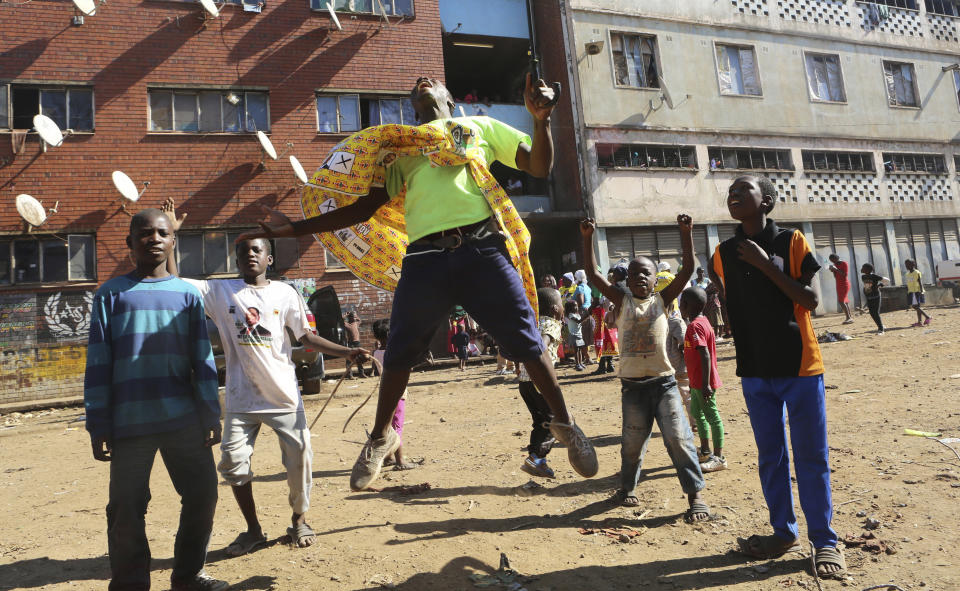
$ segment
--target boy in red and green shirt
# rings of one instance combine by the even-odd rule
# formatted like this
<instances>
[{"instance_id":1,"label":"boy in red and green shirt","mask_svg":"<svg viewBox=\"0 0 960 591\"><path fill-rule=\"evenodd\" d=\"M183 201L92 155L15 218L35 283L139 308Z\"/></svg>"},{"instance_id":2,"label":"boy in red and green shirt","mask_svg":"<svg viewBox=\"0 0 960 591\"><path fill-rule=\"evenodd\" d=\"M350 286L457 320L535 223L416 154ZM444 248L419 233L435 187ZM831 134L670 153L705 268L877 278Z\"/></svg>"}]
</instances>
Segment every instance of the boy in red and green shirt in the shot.
<instances>
[{"instance_id":1,"label":"boy in red and green shirt","mask_svg":"<svg viewBox=\"0 0 960 591\"><path fill-rule=\"evenodd\" d=\"M716 402L716 392L721 385L717 366L715 336L713 329L703 312L707 302L706 291L698 287L689 287L681 293L679 306L681 314L688 322L684 338L684 357L691 391L690 410L691 417L696 423L701 442L699 455L702 473L727 469L727 463L723 454L723 441L724 437L723 424L719 414ZM713 442L713 454L710 450L711 435Z\"/></svg>"}]
</instances>

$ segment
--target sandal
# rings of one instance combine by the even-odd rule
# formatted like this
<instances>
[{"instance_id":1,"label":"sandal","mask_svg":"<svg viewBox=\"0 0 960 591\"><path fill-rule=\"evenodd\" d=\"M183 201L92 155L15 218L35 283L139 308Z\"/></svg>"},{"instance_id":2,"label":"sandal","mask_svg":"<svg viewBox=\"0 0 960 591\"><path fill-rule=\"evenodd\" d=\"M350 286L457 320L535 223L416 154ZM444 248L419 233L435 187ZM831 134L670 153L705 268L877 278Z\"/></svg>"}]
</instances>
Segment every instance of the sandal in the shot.
<instances>
[{"instance_id":1,"label":"sandal","mask_svg":"<svg viewBox=\"0 0 960 591\"><path fill-rule=\"evenodd\" d=\"M245 555L262 546L266 546L267 538L264 532L259 537L254 534L245 531L239 534L234 541L229 544L225 549L225 553L229 556L234 557Z\"/></svg>"},{"instance_id":2,"label":"sandal","mask_svg":"<svg viewBox=\"0 0 960 591\"><path fill-rule=\"evenodd\" d=\"M638 497L634 494L630 494L625 491L621 490L617 492L616 498L619 504L624 507L639 507L640 503Z\"/></svg>"},{"instance_id":3,"label":"sandal","mask_svg":"<svg viewBox=\"0 0 960 591\"><path fill-rule=\"evenodd\" d=\"M753 535L748 538L737 538L737 542L739 547L739 551L744 554L753 558L762 559L769 559L778 558L791 551L800 551L800 547L796 539L791 540L787 540L775 535L762 536L758 535Z\"/></svg>"},{"instance_id":4,"label":"sandal","mask_svg":"<svg viewBox=\"0 0 960 591\"><path fill-rule=\"evenodd\" d=\"M815 575L821 578L842 579L846 574L846 566L845 559L841 550L837 547L823 547L814 551L814 561L817 571ZM839 567L837 571L828 572L822 571L820 568L826 565L834 565Z\"/></svg>"},{"instance_id":5,"label":"sandal","mask_svg":"<svg viewBox=\"0 0 960 591\"><path fill-rule=\"evenodd\" d=\"M695 501L684 514L684 520L688 523L692 524L708 520L711 516L709 508L706 504L701 501ZM706 516L698 519L694 518L695 515L704 515Z\"/></svg>"},{"instance_id":6,"label":"sandal","mask_svg":"<svg viewBox=\"0 0 960 591\"><path fill-rule=\"evenodd\" d=\"M287 533L290 538L291 542L297 545L297 547L304 548L312 545L315 541L315 533L309 525L304 522L291 527L287 528Z\"/></svg>"}]
</instances>

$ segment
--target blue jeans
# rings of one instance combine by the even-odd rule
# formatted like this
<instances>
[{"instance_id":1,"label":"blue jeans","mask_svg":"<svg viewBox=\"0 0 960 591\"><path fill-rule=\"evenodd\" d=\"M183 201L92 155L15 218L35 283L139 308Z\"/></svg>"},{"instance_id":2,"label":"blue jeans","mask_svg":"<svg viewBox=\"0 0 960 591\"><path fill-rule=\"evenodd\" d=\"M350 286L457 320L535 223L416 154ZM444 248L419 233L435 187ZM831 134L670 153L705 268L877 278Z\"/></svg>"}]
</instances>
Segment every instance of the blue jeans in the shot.
<instances>
[{"instance_id":1,"label":"blue jeans","mask_svg":"<svg viewBox=\"0 0 960 591\"><path fill-rule=\"evenodd\" d=\"M426 352L438 327L445 326L455 305L460 304L495 340L503 356L514 361L529 360L540 356L543 350L542 339L537 328L537 317L526 296L521 278L510 259L503 236L495 234L479 240L469 240L456 249L440 249L416 244L409 247L403 262L401 275L394 293L389 336L383 362L384 369L408 370L419 361Z\"/></svg>"},{"instance_id":2,"label":"blue jeans","mask_svg":"<svg viewBox=\"0 0 960 591\"><path fill-rule=\"evenodd\" d=\"M621 489L629 493L635 489L641 472L643 458L652 432L652 426L655 419L660 429L665 446L676 470L683 491L688 495L704 489L704 482L692 433L674 375L634 381L622 379L622 414L623 418L621 456Z\"/></svg>"},{"instance_id":3,"label":"blue jeans","mask_svg":"<svg viewBox=\"0 0 960 591\"><path fill-rule=\"evenodd\" d=\"M199 424L176 431L113 440L110 468L109 501L107 508L109 556L112 574L109 591L150 589L150 568L151 556L145 529L145 516L150 498L149 479L156 453L160 452L164 464L182 503L179 526L174 549L173 581L188 581L203 569L217 501L217 477L212 450L204 445L204 435Z\"/></svg>"},{"instance_id":4,"label":"blue jeans","mask_svg":"<svg viewBox=\"0 0 960 591\"><path fill-rule=\"evenodd\" d=\"M763 493L769 510L770 522L777 536L786 539L798 538L798 527L794 508L789 464L790 458L784 420L789 413L791 441L800 502L807 524L809 538L817 549L837 545L837 535L830 525L832 518L832 506L825 409L825 395L823 375L800 377L772 378L743 377L741 381L745 400L758 449L758 465Z\"/></svg>"}]
</instances>

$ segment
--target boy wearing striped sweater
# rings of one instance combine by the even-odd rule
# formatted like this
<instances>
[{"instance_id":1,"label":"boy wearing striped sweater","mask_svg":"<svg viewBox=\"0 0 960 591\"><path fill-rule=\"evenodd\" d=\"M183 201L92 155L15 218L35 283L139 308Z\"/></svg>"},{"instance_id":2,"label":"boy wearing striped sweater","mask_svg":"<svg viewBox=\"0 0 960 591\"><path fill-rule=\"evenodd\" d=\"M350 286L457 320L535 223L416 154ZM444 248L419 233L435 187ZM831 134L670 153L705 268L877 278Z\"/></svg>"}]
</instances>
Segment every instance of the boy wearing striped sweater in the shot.
<instances>
[{"instance_id":1,"label":"boy wearing striped sweater","mask_svg":"<svg viewBox=\"0 0 960 591\"><path fill-rule=\"evenodd\" d=\"M175 545L171 587L174 591L187 590L219 591L230 586L207 575L203 569L217 501L217 477L211 448L221 440L216 368L207 334L202 300L196 289L168 273L165 265L174 248L174 233L166 216L158 209L145 209L132 217L127 242L136 263L135 271L106 282L96 293L93 304L84 392L87 429L91 435L94 458L110 462L109 502L107 508L109 554L112 576L109 589L150 589L150 555L144 519L150 497L149 477L158 450L183 504Z\"/></svg>"}]
</instances>

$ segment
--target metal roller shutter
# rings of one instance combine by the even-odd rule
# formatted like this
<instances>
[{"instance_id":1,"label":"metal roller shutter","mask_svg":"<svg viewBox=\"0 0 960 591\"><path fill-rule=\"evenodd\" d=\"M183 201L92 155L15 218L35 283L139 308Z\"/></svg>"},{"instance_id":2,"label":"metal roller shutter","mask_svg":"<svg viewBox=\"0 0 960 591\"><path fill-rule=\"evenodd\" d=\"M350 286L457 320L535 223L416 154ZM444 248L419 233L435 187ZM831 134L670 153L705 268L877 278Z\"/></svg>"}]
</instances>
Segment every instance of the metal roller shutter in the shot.
<instances>
[{"instance_id":1,"label":"metal roller shutter","mask_svg":"<svg viewBox=\"0 0 960 591\"><path fill-rule=\"evenodd\" d=\"M609 228L606 233L607 241L607 249L609 265L614 266L622 259L630 260L633 258L632 231L627 228Z\"/></svg>"}]
</instances>

